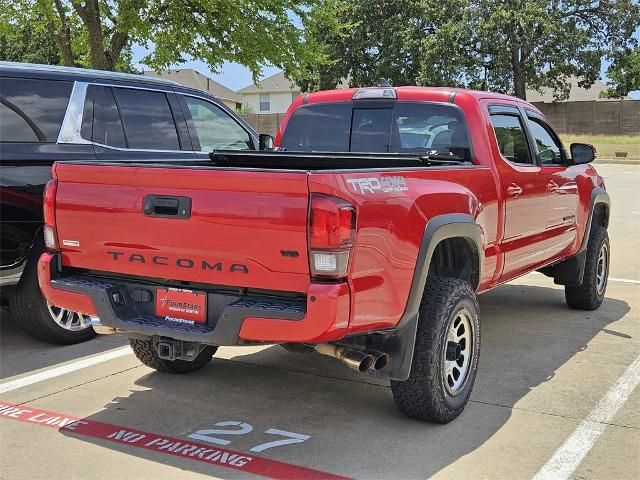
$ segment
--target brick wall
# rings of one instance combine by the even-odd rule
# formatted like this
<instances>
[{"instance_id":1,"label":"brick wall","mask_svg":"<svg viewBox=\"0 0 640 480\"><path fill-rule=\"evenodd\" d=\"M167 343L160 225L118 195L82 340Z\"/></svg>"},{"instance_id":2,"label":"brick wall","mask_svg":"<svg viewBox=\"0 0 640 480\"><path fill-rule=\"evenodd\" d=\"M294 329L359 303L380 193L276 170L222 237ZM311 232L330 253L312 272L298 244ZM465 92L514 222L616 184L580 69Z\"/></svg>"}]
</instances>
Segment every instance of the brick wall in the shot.
<instances>
[{"instance_id":1,"label":"brick wall","mask_svg":"<svg viewBox=\"0 0 640 480\"><path fill-rule=\"evenodd\" d=\"M601 135L640 135L640 100L619 100L617 101L588 101L553 103L534 103L547 117L556 130L560 133L565 133Z\"/></svg>"}]
</instances>

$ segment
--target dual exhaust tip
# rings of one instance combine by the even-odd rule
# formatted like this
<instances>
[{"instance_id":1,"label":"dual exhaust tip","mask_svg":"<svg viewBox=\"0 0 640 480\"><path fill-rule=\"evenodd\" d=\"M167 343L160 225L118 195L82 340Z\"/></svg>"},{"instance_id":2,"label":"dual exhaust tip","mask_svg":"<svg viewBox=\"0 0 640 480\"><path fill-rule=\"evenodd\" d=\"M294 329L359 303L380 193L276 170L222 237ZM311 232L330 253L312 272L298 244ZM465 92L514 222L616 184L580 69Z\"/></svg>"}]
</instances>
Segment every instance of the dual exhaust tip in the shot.
<instances>
[{"instance_id":1,"label":"dual exhaust tip","mask_svg":"<svg viewBox=\"0 0 640 480\"><path fill-rule=\"evenodd\" d=\"M359 350L332 344L325 343L319 344L314 347L318 353L336 358L349 367L360 372L365 372L370 369L376 370L380 370L388 364L389 360L389 355L383 352L372 350Z\"/></svg>"}]
</instances>

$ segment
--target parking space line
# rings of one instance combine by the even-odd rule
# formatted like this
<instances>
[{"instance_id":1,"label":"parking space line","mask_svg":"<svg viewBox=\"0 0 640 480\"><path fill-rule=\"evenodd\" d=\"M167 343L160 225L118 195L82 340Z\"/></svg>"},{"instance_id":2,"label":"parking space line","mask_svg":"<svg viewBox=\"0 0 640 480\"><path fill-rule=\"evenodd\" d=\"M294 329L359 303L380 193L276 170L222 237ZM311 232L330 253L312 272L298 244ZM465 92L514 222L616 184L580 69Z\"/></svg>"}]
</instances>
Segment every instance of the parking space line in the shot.
<instances>
[{"instance_id":1,"label":"parking space line","mask_svg":"<svg viewBox=\"0 0 640 480\"><path fill-rule=\"evenodd\" d=\"M619 278L613 278L611 277L607 280L611 281L623 283L638 284L640 284L640 280L629 279Z\"/></svg>"},{"instance_id":2,"label":"parking space line","mask_svg":"<svg viewBox=\"0 0 640 480\"><path fill-rule=\"evenodd\" d=\"M2 383L0 383L0 394L15 390L20 388L76 371L102 363L111 360L128 355L132 353L130 347L126 346L97 355L47 370L38 373Z\"/></svg>"},{"instance_id":3,"label":"parking space line","mask_svg":"<svg viewBox=\"0 0 640 480\"><path fill-rule=\"evenodd\" d=\"M564 480L569 478L595 444L598 438L605 429L607 424L611 422L619 410L625 403L635 388L640 382L640 356L638 356L614 385L605 395L565 442L553 455L545 465L538 471L533 480Z\"/></svg>"},{"instance_id":4,"label":"parking space line","mask_svg":"<svg viewBox=\"0 0 640 480\"><path fill-rule=\"evenodd\" d=\"M64 414L35 408L28 405L0 402L0 419L11 419L27 423L58 429L58 431L112 442L129 447L142 449L221 467L230 468L261 476L279 480L293 480L303 478L309 480L347 480L349 478L309 468L253 455L247 455L243 453L206 444L202 444L121 426L93 421Z\"/></svg>"}]
</instances>

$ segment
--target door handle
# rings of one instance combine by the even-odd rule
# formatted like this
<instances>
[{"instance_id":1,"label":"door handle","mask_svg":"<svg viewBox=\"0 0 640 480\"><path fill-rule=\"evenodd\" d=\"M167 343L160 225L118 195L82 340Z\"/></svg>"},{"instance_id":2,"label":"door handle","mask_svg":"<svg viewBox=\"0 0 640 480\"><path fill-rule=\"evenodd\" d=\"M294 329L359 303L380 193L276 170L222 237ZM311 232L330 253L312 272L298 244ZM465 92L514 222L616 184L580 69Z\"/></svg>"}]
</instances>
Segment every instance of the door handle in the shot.
<instances>
[{"instance_id":1,"label":"door handle","mask_svg":"<svg viewBox=\"0 0 640 480\"><path fill-rule=\"evenodd\" d=\"M513 182L507 189L507 193L514 198L519 196L523 191L523 189Z\"/></svg>"},{"instance_id":2,"label":"door handle","mask_svg":"<svg viewBox=\"0 0 640 480\"><path fill-rule=\"evenodd\" d=\"M144 215L157 217L183 219L188 219L191 214L191 198L187 197L175 197L152 195L148 195L144 197L143 207Z\"/></svg>"}]
</instances>

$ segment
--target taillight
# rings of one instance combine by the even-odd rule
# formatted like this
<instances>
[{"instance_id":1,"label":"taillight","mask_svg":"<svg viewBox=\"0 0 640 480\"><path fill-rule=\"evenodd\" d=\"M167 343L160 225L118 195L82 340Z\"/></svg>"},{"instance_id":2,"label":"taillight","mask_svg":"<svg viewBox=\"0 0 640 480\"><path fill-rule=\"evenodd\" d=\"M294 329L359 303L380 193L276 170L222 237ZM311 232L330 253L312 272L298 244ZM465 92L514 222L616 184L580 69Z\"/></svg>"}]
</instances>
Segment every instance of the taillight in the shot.
<instances>
[{"instance_id":1,"label":"taillight","mask_svg":"<svg viewBox=\"0 0 640 480\"><path fill-rule=\"evenodd\" d=\"M50 180L45 187L43 195L43 209L44 225L43 229L44 235L44 239L46 247L51 250L55 250L59 248L57 238L55 215L55 203L57 187L57 180Z\"/></svg>"},{"instance_id":2,"label":"taillight","mask_svg":"<svg viewBox=\"0 0 640 480\"><path fill-rule=\"evenodd\" d=\"M310 202L309 225L309 234L310 266L312 275L335 278L344 277L347 273L351 249L355 240L356 220L356 211L353 205L339 198L318 194L312 194Z\"/></svg>"}]
</instances>

